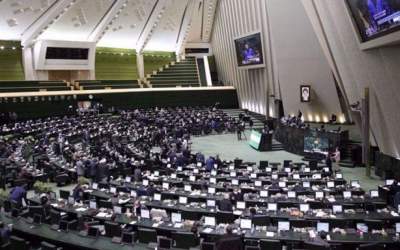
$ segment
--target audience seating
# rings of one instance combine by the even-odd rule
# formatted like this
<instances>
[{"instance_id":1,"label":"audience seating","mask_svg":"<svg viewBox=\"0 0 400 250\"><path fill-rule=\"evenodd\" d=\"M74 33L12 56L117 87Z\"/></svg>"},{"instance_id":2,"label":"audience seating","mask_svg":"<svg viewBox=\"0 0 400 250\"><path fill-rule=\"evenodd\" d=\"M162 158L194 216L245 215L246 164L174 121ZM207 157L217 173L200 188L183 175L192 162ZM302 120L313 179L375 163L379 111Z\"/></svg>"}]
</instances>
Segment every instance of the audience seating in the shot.
<instances>
[{"instance_id":1,"label":"audience seating","mask_svg":"<svg viewBox=\"0 0 400 250\"><path fill-rule=\"evenodd\" d=\"M67 82L63 81L0 81L0 92L26 92L49 91L67 91L71 90L71 88Z\"/></svg>"},{"instance_id":2,"label":"audience seating","mask_svg":"<svg viewBox=\"0 0 400 250\"><path fill-rule=\"evenodd\" d=\"M147 78L153 88L166 87L196 87L200 86L196 62L194 57L188 57L181 61L168 66L168 67L163 69L162 71L158 71L157 74L154 74Z\"/></svg>"},{"instance_id":3,"label":"audience seating","mask_svg":"<svg viewBox=\"0 0 400 250\"><path fill-rule=\"evenodd\" d=\"M75 88L78 90L87 90L106 89L123 89L136 88L140 88L140 86L137 80L78 80L80 81L75 81Z\"/></svg>"}]
</instances>

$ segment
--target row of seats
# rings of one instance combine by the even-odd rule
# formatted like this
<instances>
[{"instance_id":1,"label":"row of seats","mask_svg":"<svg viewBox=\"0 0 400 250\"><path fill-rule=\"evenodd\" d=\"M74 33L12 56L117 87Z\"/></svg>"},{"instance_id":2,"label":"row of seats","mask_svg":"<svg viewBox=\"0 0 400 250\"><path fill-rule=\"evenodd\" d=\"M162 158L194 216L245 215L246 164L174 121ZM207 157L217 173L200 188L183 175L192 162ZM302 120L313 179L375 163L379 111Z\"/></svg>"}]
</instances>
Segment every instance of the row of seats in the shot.
<instances>
[{"instance_id":1,"label":"row of seats","mask_svg":"<svg viewBox=\"0 0 400 250\"><path fill-rule=\"evenodd\" d=\"M63 81L0 81L0 92L26 92L49 91L67 91L72 89L72 87L67 82Z\"/></svg>"},{"instance_id":2,"label":"row of seats","mask_svg":"<svg viewBox=\"0 0 400 250\"><path fill-rule=\"evenodd\" d=\"M179 62L169 65L146 79L153 88L168 87L200 87L198 72L195 59L194 57L187 57L187 58Z\"/></svg>"}]
</instances>

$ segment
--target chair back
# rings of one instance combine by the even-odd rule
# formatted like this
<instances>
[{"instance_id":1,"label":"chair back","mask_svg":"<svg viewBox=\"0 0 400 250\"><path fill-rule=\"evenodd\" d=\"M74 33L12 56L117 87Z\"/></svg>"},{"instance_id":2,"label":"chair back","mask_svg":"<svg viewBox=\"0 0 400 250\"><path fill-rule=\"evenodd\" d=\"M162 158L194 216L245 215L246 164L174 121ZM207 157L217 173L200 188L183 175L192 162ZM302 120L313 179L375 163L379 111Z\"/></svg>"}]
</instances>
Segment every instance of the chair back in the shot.
<instances>
[{"instance_id":1,"label":"chair back","mask_svg":"<svg viewBox=\"0 0 400 250\"><path fill-rule=\"evenodd\" d=\"M152 229L138 228L138 240L140 243L144 243L147 244L151 242L156 243L157 243L157 234L156 230Z\"/></svg>"},{"instance_id":2,"label":"chair back","mask_svg":"<svg viewBox=\"0 0 400 250\"><path fill-rule=\"evenodd\" d=\"M198 241L194 233L188 232L175 232L173 233L172 234L172 239L174 240L176 249L177 248L188 249L192 247L194 247L198 245Z\"/></svg>"},{"instance_id":3,"label":"chair back","mask_svg":"<svg viewBox=\"0 0 400 250\"><path fill-rule=\"evenodd\" d=\"M268 240L262 239L264 240L260 240L260 250L264 250L275 249L279 250L282 249L282 245L280 241L278 240Z\"/></svg>"}]
</instances>

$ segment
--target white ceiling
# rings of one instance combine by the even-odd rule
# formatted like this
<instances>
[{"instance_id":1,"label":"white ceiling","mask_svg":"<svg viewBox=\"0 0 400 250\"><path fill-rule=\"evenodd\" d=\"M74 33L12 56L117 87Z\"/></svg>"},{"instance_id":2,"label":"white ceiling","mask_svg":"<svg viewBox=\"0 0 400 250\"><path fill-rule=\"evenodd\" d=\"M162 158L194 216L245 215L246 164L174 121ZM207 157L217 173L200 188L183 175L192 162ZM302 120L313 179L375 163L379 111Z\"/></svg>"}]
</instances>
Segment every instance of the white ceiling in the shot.
<instances>
[{"instance_id":1,"label":"white ceiling","mask_svg":"<svg viewBox=\"0 0 400 250\"><path fill-rule=\"evenodd\" d=\"M39 27L44 27L43 30L33 30L42 35L36 39L51 40L89 41L95 32L102 32L97 46L134 49L140 36L146 35L148 39L143 50L164 51L176 51L178 37L187 35L185 42L195 43L204 42L209 42L209 35L211 31L215 9L218 0L76 0L67 8L60 8L62 0L0 0L0 40L20 40L23 33ZM154 26L152 15L158 15L155 10L157 6L165 3L166 7L160 16L158 24L150 34L142 33L148 25ZM184 18L191 20L189 30L185 26ZM193 1L194 10L188 8L190 1ZM116 6L122 6L119 12L112 9ZM49 20L50 13L58 19Z\"/></svg>"}]
</instances>

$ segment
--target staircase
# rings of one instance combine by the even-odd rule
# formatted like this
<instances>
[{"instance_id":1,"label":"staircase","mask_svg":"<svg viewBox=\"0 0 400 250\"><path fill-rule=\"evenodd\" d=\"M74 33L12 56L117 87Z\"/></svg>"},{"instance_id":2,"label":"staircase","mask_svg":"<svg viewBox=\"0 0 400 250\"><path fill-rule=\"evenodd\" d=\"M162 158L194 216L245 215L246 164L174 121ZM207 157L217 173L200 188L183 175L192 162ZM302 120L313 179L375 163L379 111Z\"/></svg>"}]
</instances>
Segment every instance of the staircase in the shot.
<instances>
[{"instance_id":1,"label":"staircase","mask_svg":"<svg viewBox=\"0 0 400 250\"><path fill-rule=\"evenodd\" d=\"M265 116L258 114L250 112L249 113L249 114L251 118L254 123L253 128L256 129L261 129L264 127L263 122L260 118ZM242 109L224 109L223 111L228 115L236 119L239 119L239 114L242 113L244 114L246 112Z\"/></svg>"},{"instance_id":2,"label":"staircase","mask_svg":"<svg viewBox=\"0 0 400 250\"><path fill-rule=\"evenodd\" d=\"M152 75L148 75L144 82L150 87L156 88L165 87L199 87L200 83L196 61L194 57L187 57L179 62L172 62L159 70L154 72Z\"/></svg>"},{"instance_id":3,"label":"staircase","mask_svg":"<svg viewBox=\"0 0 400 250\"><path fill-rule=\"evenodd\" d=\"M340 168L341 167L352 168L356 167L352 160L352 150L353 146L361 146L361 142L353 141L349 141L347 144L345 151L341 153L343 154L342 159L339 163Z\"/></svg>"}]
</instances>

